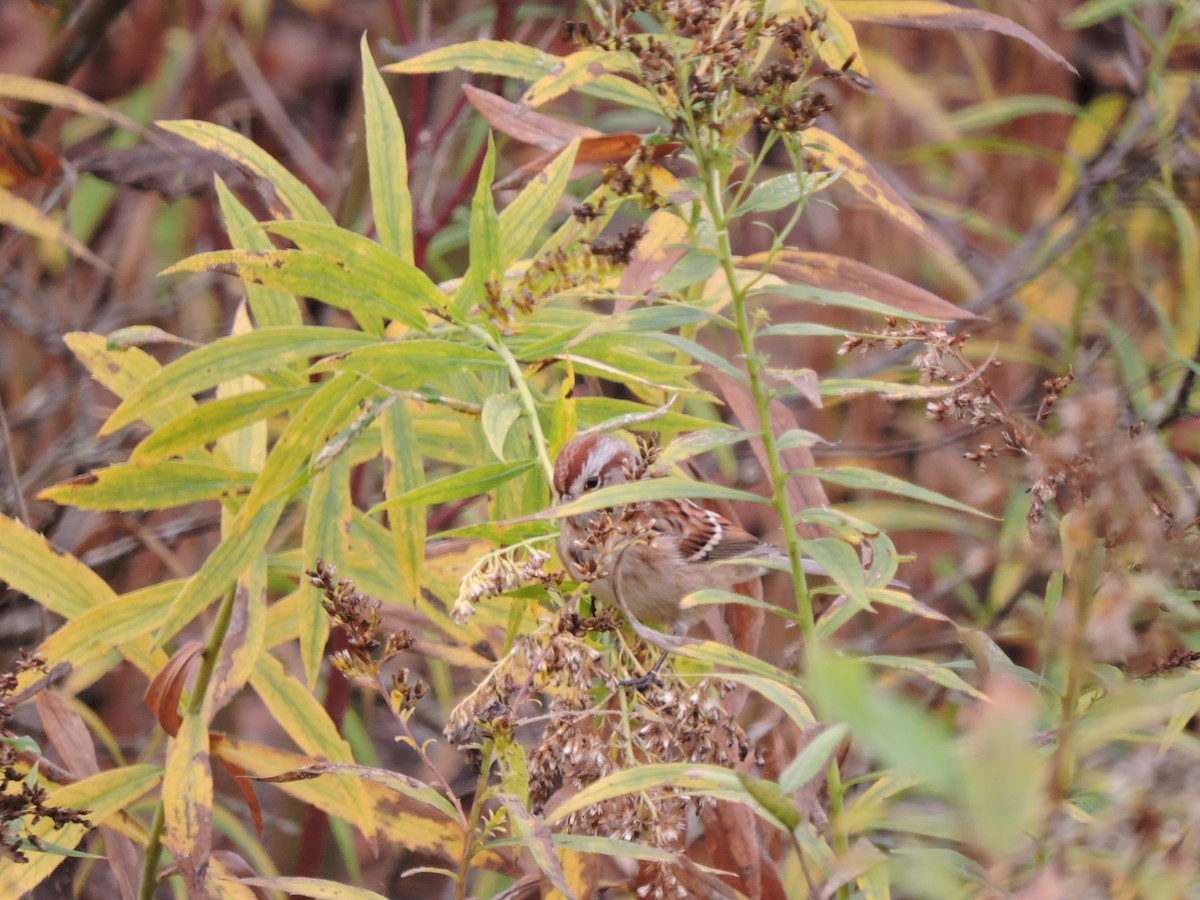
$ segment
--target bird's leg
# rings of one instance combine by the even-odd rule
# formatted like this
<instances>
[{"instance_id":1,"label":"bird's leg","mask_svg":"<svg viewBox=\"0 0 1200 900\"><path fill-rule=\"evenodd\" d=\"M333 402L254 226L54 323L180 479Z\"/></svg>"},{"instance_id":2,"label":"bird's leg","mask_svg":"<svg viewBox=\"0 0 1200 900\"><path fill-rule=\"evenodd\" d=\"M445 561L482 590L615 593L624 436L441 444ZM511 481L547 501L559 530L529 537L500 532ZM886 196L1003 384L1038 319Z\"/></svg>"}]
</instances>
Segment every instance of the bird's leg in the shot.
<instances>
[{"instance_id":1,"label":"bird's leg","mask_svg":"<svg viewBox=\"0 0 1200 900\"><path fill-rule=\"evenodd\" d=\"M642 691L651 686L663 687L663 682L656 676L669 655L669 651L664 651L650 669L650 670L638 678L619 681L620 686L630 687L638 691Z\"/></svg>"}]
</instances>

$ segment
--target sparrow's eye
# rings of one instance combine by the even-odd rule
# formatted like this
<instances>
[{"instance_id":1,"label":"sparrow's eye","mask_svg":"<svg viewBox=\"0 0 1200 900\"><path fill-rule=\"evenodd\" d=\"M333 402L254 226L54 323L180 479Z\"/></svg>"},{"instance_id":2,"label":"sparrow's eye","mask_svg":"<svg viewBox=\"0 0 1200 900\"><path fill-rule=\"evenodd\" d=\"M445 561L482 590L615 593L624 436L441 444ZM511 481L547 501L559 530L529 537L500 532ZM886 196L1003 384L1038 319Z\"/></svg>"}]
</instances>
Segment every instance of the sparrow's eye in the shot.
<instances>
[{"instance_id":1,"label":"sparrow's eye","mask_svg":"<svg viewBox=\"0 0 1200 900\"><path fill-rule=\"evenodd\" d=\"M585 482L585 490L590 490L594 489L598 486L599 482L599 476L590 476Z\"/></svg>"}]
</instances>

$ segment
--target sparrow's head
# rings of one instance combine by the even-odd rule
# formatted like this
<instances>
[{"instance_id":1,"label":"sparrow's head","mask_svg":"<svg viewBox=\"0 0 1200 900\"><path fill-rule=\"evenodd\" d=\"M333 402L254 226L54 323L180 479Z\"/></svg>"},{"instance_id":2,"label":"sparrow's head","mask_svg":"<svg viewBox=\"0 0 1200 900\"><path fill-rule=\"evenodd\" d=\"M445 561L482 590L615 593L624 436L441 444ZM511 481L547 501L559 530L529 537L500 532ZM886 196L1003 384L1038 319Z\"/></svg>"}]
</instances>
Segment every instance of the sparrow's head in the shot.
<instances>
[{"instance_id":1,"label":"sparrow's head","mask_svg":"<svg viewBox=\"0 0 1200 900\"><path fill-rule=\"evenodd\" d=\"M576 499L586 492L625 481L627 465L631 467L635 460L634 450L626 442L608 435L594 434L577 438L565 445L558 455L554 473L554 492L560 503Z\"/></svg>"}]
</instances>

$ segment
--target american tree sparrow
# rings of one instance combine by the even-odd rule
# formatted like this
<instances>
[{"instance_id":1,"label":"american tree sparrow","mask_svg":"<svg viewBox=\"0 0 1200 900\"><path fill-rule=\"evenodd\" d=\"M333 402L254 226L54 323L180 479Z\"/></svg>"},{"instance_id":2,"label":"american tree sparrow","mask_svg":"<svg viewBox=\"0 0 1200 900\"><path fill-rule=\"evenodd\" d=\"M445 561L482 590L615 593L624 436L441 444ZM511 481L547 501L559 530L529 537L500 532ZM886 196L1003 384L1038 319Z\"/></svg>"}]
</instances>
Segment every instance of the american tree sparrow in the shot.
<instances>
[{"instance_id":1,"label":"american tree sparrow","mask_svg":"<svg viewBox=\"0 0 1200 900\"><path fill-rule=\"evenodd\" d=\"M641 621L664 626L679 634L704 616L707 607L682 608L681 601L691 593L708 588L729 590L736 584L754 580L766 572L762 562L787 559L779 548L764 542L717 513L686 499L667 499L640 504L629 518L624 508L596 511L564 518L556 549L570 577L583 582L601 572L589 585L592 594L606 604L617 605L611 581L611 571L617 571L620 596L631 613ZM590 491L628 481L638 458L633 448L622 439L595 433L571 440L560 452L554 469L554 490L560 504L572 501ZM637 538L620 549L620 561L596 558L601 554L594 536L606 514Z\"/></svg>"}]
</instances>

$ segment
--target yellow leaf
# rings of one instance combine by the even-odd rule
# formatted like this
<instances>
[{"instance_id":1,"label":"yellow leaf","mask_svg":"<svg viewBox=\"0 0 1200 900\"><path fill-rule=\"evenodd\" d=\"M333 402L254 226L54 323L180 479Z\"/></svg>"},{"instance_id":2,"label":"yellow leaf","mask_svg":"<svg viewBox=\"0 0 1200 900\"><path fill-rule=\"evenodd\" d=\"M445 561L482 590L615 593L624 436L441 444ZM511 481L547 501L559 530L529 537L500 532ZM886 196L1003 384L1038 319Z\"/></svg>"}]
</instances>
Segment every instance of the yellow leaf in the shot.
<instances>
[{"instance_id":1,"label":"yellow leaf","mask_svg":"<svg viewBox=\"0 0 1200 900\"><path fill-rule=\"evenodd\" d=\"M202 896L206 868L211 850L213 788L209 749L208 725L200 715L189 715L184 719L177 736L169 741L163 783L164 822L163 843L172 854L193 896Z\"/></svg>"}]
</instances>

